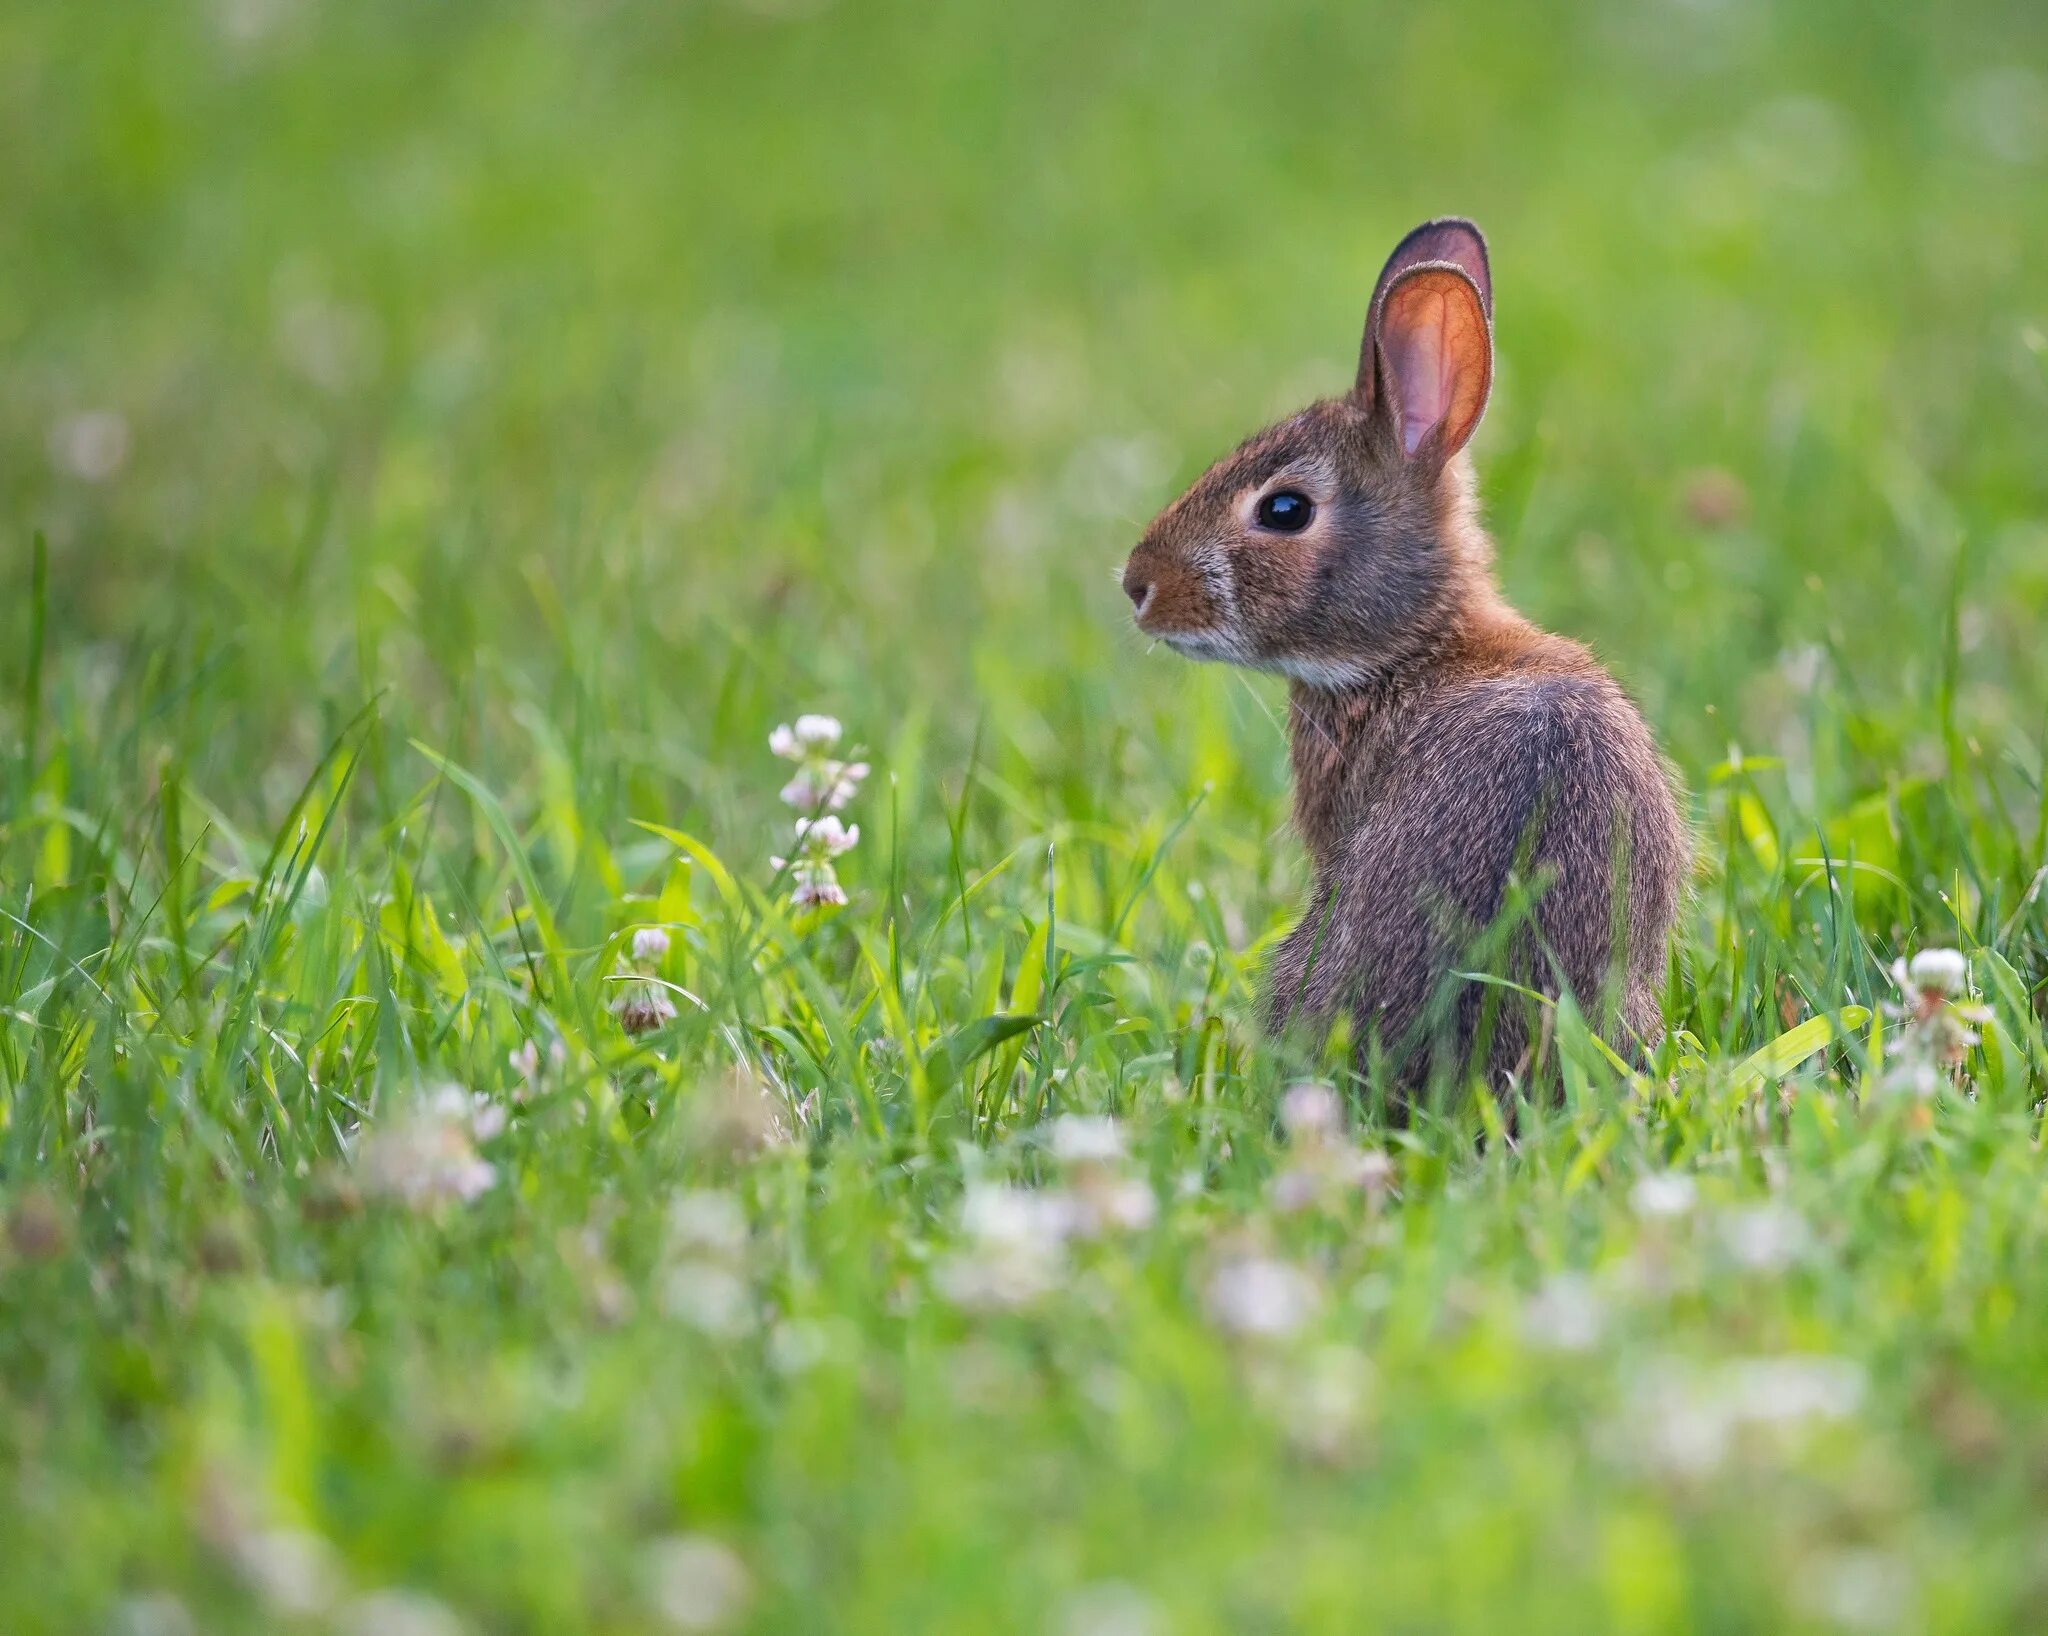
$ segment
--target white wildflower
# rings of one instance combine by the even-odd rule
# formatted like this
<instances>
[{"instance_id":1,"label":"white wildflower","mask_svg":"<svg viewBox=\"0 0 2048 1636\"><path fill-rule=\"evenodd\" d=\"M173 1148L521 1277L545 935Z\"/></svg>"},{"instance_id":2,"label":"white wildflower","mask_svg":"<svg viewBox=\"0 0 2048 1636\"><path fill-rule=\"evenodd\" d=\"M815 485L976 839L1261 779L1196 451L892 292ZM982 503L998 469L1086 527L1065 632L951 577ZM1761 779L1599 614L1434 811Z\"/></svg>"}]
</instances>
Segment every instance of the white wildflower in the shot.
<instances>
[{"instance_id":1,"label":"white wildflower","mask_svg":"<svg viewBox=\"0 0 2048 1636\"><path fill-rule=\"evenodd\" d=\"M837 816L827 815L815 819L799 818L794 826L800 855L829 859L844 855L858 843L860 832L858 825L847 826Z\"/></svg>"},{"instance_id":2,"label":"white wildflower","mask_svg":"<svg viewBox=\"0 0 2048 1636\"><path fill-rule=\"evenodd\" d=\"M432 1597L414 1591L386 1589L360 1596L347 1603L335 1621L337 1630L345 1636L461 1636L464 1624L448 1607Z\"/></svg>"},{"instance_id":3,"label":"white wildflower","mask_svg":"<svg viewBox=\"0 0 2048 1636\"><path fill-rule=\"evenodd\" d=\"M1590 1351L1601 1339L1607 1320L1606 1308L1590 1281L1577 1273L1561 1273L1550 1278L1524 1305L1520 1326L1525 1339L1538 1348L1572 1353Z\"/></svg>"},{"instance_id":4,"label":"white wildflower","mask_svg":"<svg viewBox=\"0 0 2048 1636\"><path fill-rule=\"evenodd\" d=\"M849 901L846 892L836 879L820 875L817 871L800 868L791 895L792 906L802 909L845 906Z\"/></svg>"},{"instance_id":5,"label":"white wildflower","mask_svg":"<svg viewBox=\"0 0 2048 1636\"><path fill-rule=\"evenodd\" d=\"M504 1105L478 1092L473 1104L471 1119L472 1134L478 1143L487 1143L496 1139L508 1127L509 1115Z\"/></svg>"},{"instance_id":6,"label":"white wildflower","mask_svg":"<svg viewBox=\"0 0 2048 1636\"><path fill-rule=\"evenodd\" d=\"M650 966L656 965L666 958L670 949L670 939L666 930L657 926L643 926L634 931L632 939L632 957L635 962Z\"/></svg>"},{"instance_id":7,"label":"white wildflower","mask_svg":"<svg viewBox=\"0 0 2048 1636\"><path fill-rule=\"evenodd\" d=\"M104 483L118 475L127 462L130 450L130 433L127 421L119 413L108 410L89 410L64 417L51 429L48 447L52 463L65 474L90 483Z\"/></svg>"},{"instance_id":8,"label":"white wildflower","mask_svg":"<svg viewBox=\"0 0 2048 1636\"><path fill-rule=\"evenodd\" d=\"M1328 1141L1342 1134L1344 1120L1342 1102L1329 1086L1306 1081L1290 1087L1281 1100L1280 1123L1291 1141Z\"/></svg>"},{"instance_id":9,"label":"white wildflower","mask_svg":"<svg viewBox=\"0 0 2048 1636\"><path fill-rule=\"evenodd\" d=\"M1785 1355L1741 1359L1722 1366L1718 1385L1742 1420L1757 1425L1778 1426L1849 1418L1861 1405L1865 1389L1865 1373L1853 1360L1819 1355Z\"/></svg>"},{"instance_id":10,"label":"white wildflower","mask_svg":"<svg viewBox=\"0 0 2048 1636\"><path fill-rule=\"evenodd\" d=\"M1050 1210L1063 1213L1065 1230L1074 1237L1093 1238L1110 1231L1139 1231L1151 1225L1157 1214L1157 1200L1148 1181L1123 1172L1126 1150L1122 1127L1110 1116L1066 1114L1051 1122L1048 1139L1053 1155L1068 1173L1068 1188L1048 1190L1038 1195Z\"/></svg>"},{"instance_id":11,"label":"white wildflower","mask_svg":"<svg viewBox=\"0 0 2048 1636\"><path fill-rule=\"evenodd\" d=\"M752 1594L751 1577L738 1555L723 1542L704 1534L683 1534L657 1540L648 1548L646 1565L649 1601L671 1628L686 1632L713 1631L732 1626L744 1613Z\"/></svg>"},{"instance_id":12,"label":"white wildflower","mask_svg":"<svg viewBox=\"0 0 2048 1636\"><path fill-rule=\"evenodd\" d=\"M1066 1241L1075 1224L1070 1200L1062 1192L1031 1190L1003 1185L971 1184L962 1200L961 1223L966 1244L940 1262L935 1275L938 1289L955 1304L971 1309L1016 1308L1036 1302L1063 1282L1066 1270Z\"/></svg>"},{"instance_id":13,"label":"white wildflower","mask_svg":"<svg viewBox=\"0 0 2048 1636\"><path fill-rule=\"evenodd\" d=\"M676 1008L665 987L657 981L633 980L619 984L619 996L613 1003L612 1010L624 1032L636 1037L657 1031L673 1021L677 1014Z\"/></svg>"},{"instance_id":14,"label":"white wildflower","mask_svg":"<svg viewBox=\"0 0 2048 1636\"><path fill-rule=\"evenodd\" d=\"M803 714L798 717L794 727L794 740L806 752L831 748L836 745L843 733L842 724L834 717L823 714Z\"/></svg>"},{"instance_id":15,"label":"white wildflower","mask_svg":"<svg viewBox=\"0 0 2048 1636\"><path fill-rule=\"evenodd\" d=\"M1328 1345L1316 1347L1300 1360L1283 1355L1269 1358L1251 1375L1255 1402L1297 1449L1317 1460L1336 1461L1353 1454L1363 1431L1370 1402L1372 1375L1369 1361L1352 1346Z\"/></svg>"},{"instance_id":16,"label":"white wildflower","mask_svg":"<svg viewBox=\"0 0 2048 1636\"><path fill-rule=\"evenodd\" d=\"M713 1189L690 1189L679 1193L668 1207L669 1246L678 1253L700 1253L730 1258L740 1256L748 1245L748 1224L743 1207L732 1193Z\"/></svg>"},{"instance_id":17,"label":"white wildflower","mask_svg":"<svg viewBox=\"0 0 2048 1636\"><path fill-rule=\"evenodd\" d=\"M1058 1627L1060 1636L1161 1636L1167 1627L1157 1604L1135 1587L1120 1581L1106 1581L1082 1587L1069 1597L1062 1608Z\"/></svg>"},{"instance_id":18,"label":"white wildflower","mask_svg":"<svg viewBox=\"0 0 2048 1636\"><path fill-rule=\"evenodd\" d=\"M1662 1368L1640 1381L1632 1395L1630 1447L1675 1476L1698 1479L1716 1471L1739 1443L1760 1441L1766 1449L1817 1425L1850 1419L1862 1404L1866 1380L1860 1367L1850 1360L1824 1356L1790 1355L1732 1360L1708 1371L1681 1365Z\"/></svg>"},{"instance_id":19,"label":"white wildflower","mask_svg":"<svg viewBox=\"0 0 2048 1636\"><path fill-rule=\"evenodd\" d=\"M558 1071L567 1061L567 1049L560 1037L551 1035L544 1056L535 1037L530 1035L518 1047L508 1053L508 1063L519 1079L513 1090L514 1101L525 1103L540 1082L544 1068Z\"/></svg>"},{"instance_id":20,"label":"white wildflower","mask_svg":"<svg viewBox=\"0 0 2048 1636\"><path fill-rule=\"evenodd\" d=\"M1394 1180L1393 1162L1382 1150L1358 1148L1344 1138L1342 1107L1333 1090L1317 1084L1305 1083L1293 1086L1282 1100L1281 1119L1289 1138L1289 1163L1270 1181L1270 1196L1277 1209L1290 1213L1336 1202L1344 1194L1363 1190L1375 1202Z\"/></svg>"},{"instance_id":21,"label":"white wildflower","mask_svg":"<svg viewBox=\"0 0 2048 1636\"><path fill-rule=\"evenodd\" d=\"M229 1549L236 1569L251 1591L274 1612L306 1617L319 1613L332 1604L341 1578L332 1550L321 1537L301 1530L277 1528L235 1537Z\"/></svg>"},{"instance_id":22,"label":"white wildflower","mask_svg":"<svg viewBox=\"0 0 2048 1636\"><path fill-rule=\"evenodd\" d=\"M785 804L806 812L843 810L854 798L870 770L866 762L843 763L835 760L823 759L807 766L793 777L779 792L779 797Z\"/></svg>"},{"instance_id":23,"label":"white wildflower","mask_svg":"<svg viewBox=\"0 0 2048 1636\"><path fill-rule=\"evenodd\" d=\"M1050 1144L1054 1157L1065 1165L1116 1165L1124 1159L1125 1150L1121 1127L1112 1117L1065 1114L1055 1119L1050 1126Z\"/></svg>"},{"instance_id":24,"label":"white wildflower","mask_svg":"<svg viewBox=\"0 0 2048 1636\"><path fill-rule=\"evenodd\" d=\"M382 344L381 325L370 311L313 294L291 302L280 314L277 326L277 346L286 363L316 387L338 395L365 382L377 370Z\"/></svg>"},{"instance_id":25,"label":"white wildflower","mask_svg":"<svg viewBox=\"0 0 2048 1636\"><path fill-rule=\"evenodd\" d=\"M1645 1219L1675 1219L1689 1214L1697 1204L1698 1189L1696 1179L1688 1173L1674 1171L1649 1172L1639 1178L1630 1190L1630 1203L1636 1214Z\"/></svg>"},{"instance_id":26,"label":"white wildflower","mask_svg":"<svg viewBox=\"0 0 2048 1636\"><path fill-rule=\"evenodd\" d=\"M115 1609L111 1625L114 1636L197 1636L197 1626L188 1610L176 1596L167 1592L151 1592L125 1598Z\"/></svg>"},{"instance_id":27,"label":"white wildflower","mask_svg":"<svg viewBox=\"0 0 2048 1636\"><path fill-rule=\"evenodd\" d=\"M1968 958L1958 950L1941 948L1925 950L1893 964L1892 975L1902 994L1902 1004L1886 1008L1903 1026L1876 1091L1920 1100L1930 1100L1959 1071L1979 1037L1977 1030L1992 1019L1990 1009L1972 999Z\"/></svg>"},{"instance_id":28,"label":"white wildflower","mask_svg":"<svg viewBox=\"0 0 2048 1636\"><path fill-rule=\"evenodd\" d=\"M1919 951L1904 965L1904 981L1900 984L1924 994L1935 994L1945 999L1955 997L1967 989L1970 975L1968 958L1961 952L1950 948L1935 948Z\"/></svg>"},{"instance_id":29,"label":"white wildflower","mask_svg":"<svg viewBox=\"0 0 2048 1636\"><path fill-rule=\"evenodd\" d=\"M714 1262L689 1260L670 1268L663 1285L662 1308L668 1315L714 1338L731 1339L747 1332L754 1319L754 1300L746 1280L731 1268Z\"/></svg>"},{"instance_id":30,"label":"white wildflower","mask_svg":"<svg viewBox=\"0 0 2048 1636\"><path fill-rule=\"evenodd\" d=\"M453 1202L470 1203L493 1185L497 1171L475 1151L480 1128L492 1136L502 1129L503 1109L485 1100L485 1109L461 1087L444 1085L390 1111L368 1129L359 1146L358 1169L366 1190L426 1213Z\"/></svg>"},{"instance_id":31,"label":"white wildflower","mask_svg":"<svg viewBox=\"0 0 2048 1636\"><path fill-rule=\"evenodd\" d=\"M847 826L835 816L827 815L816 819L800 818L795 823L796 846L793 859L774 857L769 861L778 871L788 869L792 880L792 903L799 908L844 905L848 898L838 882L832 861L857 845L860 833L858 825Z\"/></svg>"},{"instance_id":32,"label":"white wildflower","mask_svg":"<svg viewBox=\"0 0 2048 1636\"><path fill-rule=\"evenodd\" d=\"M1814 1237L1805 1219L1790 1207L1774 1201L1731 1211L1720 1219L1720 1237L1732 1259L1746 1270L1766 1274L1780 1274L1811 1255Z\"/></svg>"},{"instance_id":33,"label":"white wildflower","mask_svg":"<svg viewBox=\"0 0 2048 1636\"><path fill-rule=\"evenodd\" d=\"M1320 1304L1320 1290L1311 1276L1300 1268L1274 1257L1254 1254L1227 1260L1212 1273L1204 1290L1205 1305L1213 1321L1230 1332L1251 1338L1279 1338L1293 1333L1311 1318Z\"/></svg>"},{"instance_id":34,"label":"white wildflower","mask_svg":"<svg viewBox=\"0 0 2048 1636\"><path fill-rule=\"evenodd\" d=\"M769 747L777 757L797 763L799 770L779 794L785 803L809 813L842 810L853 798L870 769L865 762L841 762L826 754L839 742L844 729L835 717L808 713L799 717L794 725L780 725L770 734Z\"/></svg>"},{"instance_id":35,"label":"white wildflower","mask_svg":"<svg viewBox=\"0 0 2048 1636\"><path fill-rule=\"evenodd\" d=\"M1157 1198L1147 1181L1096 1167L1081 1174L1070 1191L1052 1190L1048 1195L1064 1213L1068 1231L1073 1237L1093 1239L1111 1231L1138 1232L1152 1226L1157 1214Z\"/></svg>"},{"instance_id":36,"label":"white wildflower","mask_svg":"<svg viewBox=\"0 0 2048 1636\"><path fill-rule=\"evenodd\" d=\"M1866 1631L1923 1628L1915 1616L1913 1576L1904 1560L1880 1550L1866 1547L1833 1552L1803 1561L1794 1591L1795 1600L1813 1616L1847 1631Z\"/></svg>"},{"instance_id":37,"label":"white wildflower","mask_svg":"<svg viewBox=\"0 0 2048 1636\"><path fill-rule=\"evenodd\" d=\"M783 1375L799 1375L817 1367L849 1358L857 1352L859 1344L857 1333L842 1320L815 1321L802 1319L786 1319L776 1324L769 1333L767 1353L771 1366Z\"/></svg>"}]
</instances>

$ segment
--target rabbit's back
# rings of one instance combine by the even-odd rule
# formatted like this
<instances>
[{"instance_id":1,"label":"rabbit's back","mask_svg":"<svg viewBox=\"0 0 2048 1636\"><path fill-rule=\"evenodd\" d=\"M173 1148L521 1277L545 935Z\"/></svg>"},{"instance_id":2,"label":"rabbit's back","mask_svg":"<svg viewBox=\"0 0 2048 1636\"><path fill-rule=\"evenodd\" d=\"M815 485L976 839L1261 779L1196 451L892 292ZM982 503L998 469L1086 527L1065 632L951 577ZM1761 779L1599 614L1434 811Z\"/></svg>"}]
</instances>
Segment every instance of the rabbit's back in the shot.
<instances>
[{"instance_id":1,"label":"rabbit's back","mask_svg":"<svg viewBox=\"0 0 2048 1636\"><path fill-rule=\"evenodd\" d=\"M1684 871L1687 844L1663 767L1642 721L1619 687L1574 645L1560 642L1508 669L1450 679L1405 702L1396 729L1382 737L1343 837L1320 857L1309 909L1273 964L1269 1006L1275 1023L1351 1010L1361 1048L1375 1036L1411 1085L1448 1051L1460 1063L1483 1043L1490 1078L1516 1067L1527 1045L1524 1007L1505 990L1452 975L1469 966L1551 995L1566 987L1616 1040L1655 1030L1657 987Z\"/></svg>"}]
</instances>

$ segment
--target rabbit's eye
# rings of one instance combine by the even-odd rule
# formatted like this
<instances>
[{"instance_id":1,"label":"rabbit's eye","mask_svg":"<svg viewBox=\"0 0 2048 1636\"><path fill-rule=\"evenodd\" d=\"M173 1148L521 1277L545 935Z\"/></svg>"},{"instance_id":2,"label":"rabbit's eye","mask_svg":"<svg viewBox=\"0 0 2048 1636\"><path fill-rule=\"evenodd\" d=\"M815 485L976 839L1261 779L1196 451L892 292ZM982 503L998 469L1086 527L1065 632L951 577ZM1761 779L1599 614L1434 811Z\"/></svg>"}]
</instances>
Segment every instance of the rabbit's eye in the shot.
<instances>
[{"instance_id":1,"label":"rabbit's eye","mask_svg":"<svg viewBox=\"0 0 2048 1636\"><path fill-rule=\"evenodd\" d=\"M1283 490L1266 495L1259 503L1255 516L1261 527L1281 532L1299 532L1307 526L1313 515L1313 505L1307 497L1295 491Z\"/></svg>"}]
</instances>

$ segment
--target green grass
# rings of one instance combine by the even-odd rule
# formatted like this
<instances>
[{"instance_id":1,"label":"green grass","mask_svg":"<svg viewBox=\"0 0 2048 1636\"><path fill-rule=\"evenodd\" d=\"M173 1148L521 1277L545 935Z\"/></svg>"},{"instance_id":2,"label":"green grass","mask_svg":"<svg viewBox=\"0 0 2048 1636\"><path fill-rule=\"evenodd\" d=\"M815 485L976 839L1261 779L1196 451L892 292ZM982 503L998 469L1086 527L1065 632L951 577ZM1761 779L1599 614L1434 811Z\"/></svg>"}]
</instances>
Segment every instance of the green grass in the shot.
<instances>
[{"instance_id":1,"label":"green grass","mask_svg":"<svg viewBox=\"0 0 2048 1636\"><path fill-rule=\"evenodd\" d=\"M727 1629L910 1632L2022 1630L2048 1620L2048 1195L2043 1169L2048 548L2048 17L2038 6L1683 3L834 5L69 2L0 15L0 1625L9 1631L401 1629L388 1589L477 1633L686 1629L735 1560L750 1587ZM1272 1187L1307 1161L1275 1117L1294 1064L1257 1042L1252 984L1299 888L1274 684L1142 651L1111 575L1145 518L1243 431L1348 379L1365 292L1402 229L1457 209L1493 237L1501 371L1476 454L1509 594L1600 652L1639 698L1689 785L1701 856L1652 1070L1620 1075L1567 1014L1512 1145L1467 1100L1392 1132L1362 1102L1345 1141L1387 1153L1386 1174L1285 1211ZM1109 1185L1050 1151L1054 1116L1113 1113L1157 1216L1052 1255L978 1242L961 1218L970 1187ZM810 709L839 715L871 764L838 914L789 913L774 726ZM1741 1066L1804 1020L1896 1002L1890 960L1938 944L1964 949L1994 1020L1931 1103L1898 1090L1901 1020ZM508 1110L477 1197L416 1210L378 1191L440 1084ZM678 1016L636 1042L612 1016L623 946L662 923ZM1260 1270L1312 1307L1286 1335L1232 1334L1227 1294ZM317 1538L328 1584L286 1571L278 1531ZM545 1066L523 1101L511 1056L531 1041Z\"/></svg>"}]
</instances>

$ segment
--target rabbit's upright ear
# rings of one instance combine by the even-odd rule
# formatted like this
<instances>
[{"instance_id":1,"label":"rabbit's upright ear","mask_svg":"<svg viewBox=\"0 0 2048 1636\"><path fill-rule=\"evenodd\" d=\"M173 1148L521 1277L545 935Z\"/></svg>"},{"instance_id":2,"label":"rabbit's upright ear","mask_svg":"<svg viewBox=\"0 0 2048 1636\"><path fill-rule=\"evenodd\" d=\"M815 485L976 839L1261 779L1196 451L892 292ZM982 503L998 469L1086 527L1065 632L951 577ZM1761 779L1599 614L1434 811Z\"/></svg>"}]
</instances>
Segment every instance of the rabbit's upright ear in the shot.
<instances>
[{"instance_id":1,"label":"rabbit's upright ear","mask_svg":"<svg viewBox=\"0 0 2048 1636\"><path fill-rule=\"evenodd\" d=\"M1395 280L1418 266L1445 262L1465 272L1479 293L1482 308L1490 322L1493 309L1489 256L1484 236L1474 223L1462 217L1444 217L1425 222L1408 233L1392 251L1377 278L1371 298L1360 355L1356 396L1365 407L1372 408L1377 392L1375 338L1383 299Z\"/></svg>"},{"instance_id":2,"label":"rabbit's upright ear","mask_svg":"<svg viewBox=\"0 0 2048 1636\"><path fill-rule=\"evenodd\" d=\"M1477 426L1489 395L1492 369L1492 342L1488 305L1481 286L1457 263L1439 262L1410 266L1397 274L1382 293L1368 327L1359 394L1370 411L1382 417L1396 435L1404 458L1438 467L1462 449Z\"/></svg>"},{"instance_id":3,"label":"rabbit's upright ear","mask_svg":"<svg viewBox=\"0 0 2048 1636\"><path fill-rule=\"evenodd\" d=\"M1369 313L1376 312L1385 293L1397 277L1415 266L1445 261L1463 270L1473 281L1489 319L1493 308L1488 250L1484 236L1474 222L1460 217L1443 217L1422 224L1406 235L1391 253L1376 282Z\"/></svg>"}]
</instances>

